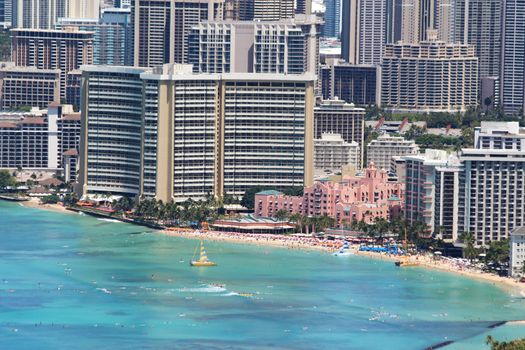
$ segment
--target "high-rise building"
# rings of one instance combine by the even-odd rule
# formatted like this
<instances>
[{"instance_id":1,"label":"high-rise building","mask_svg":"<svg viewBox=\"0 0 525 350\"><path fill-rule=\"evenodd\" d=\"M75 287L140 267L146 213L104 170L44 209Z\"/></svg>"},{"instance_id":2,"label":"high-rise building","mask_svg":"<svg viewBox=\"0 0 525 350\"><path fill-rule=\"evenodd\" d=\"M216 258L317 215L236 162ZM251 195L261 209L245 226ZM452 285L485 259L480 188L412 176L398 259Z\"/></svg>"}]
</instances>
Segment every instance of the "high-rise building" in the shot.
<instances>
[{"instance_id":1,"label":"high-rise building","mask_svg":"<svg viewBox=\"0 0 525 350\"><path fill-rule=\"evenodd\" d=\"M254 18L254 12L253 14L254 6L254 0L225 0L225 10L224 8L225 14L224 13L225 19L231 20L244 21L252 21Z\"/></svg>"},{"instance_id":2,"label":"high-rise building","mask_svg":"<svg viewBox=\"0 0 525 350\"><path fill-rule=\"evenodd\" d=\"M66 94L66 75L73 70L79 69L81 65L93 63L93 32L81 31L74 27L70 27L63 30L44 30L22 29L14 29L11 31L12 43L12 58L16 66L28 66L35 67L39 69L61 69L61 98L65 98Z\"/></svg>"},{"instance_id":3,"label":"high-rise building","mask_svg":"<svg viewBox=\"0 0 525 350\"><path fill-rule=\"evenodd\" d=\"M76 27L84 31L89 31L94 33L93 48L93 63L97 65L126 65L128 66L133 64L131 52L132 46L131 38L130 13L130 9L123 9L111 8L102 10L101 18L81 18L77 19L73 18L61 18L55 27L59 30L68 27Z\"/></svg>"},{"instance_id":4,"label":"high-rise building","mask_svg":"<svg viewBox=\"0 0 525 350\"><path fill-rule=\"evenodd\" d=\"M67 7L66 17L71 18L85 18L98 19L100 15L100 0L61 0L63 1L67 1Z\"/></svg>"},{"instance_id":5,"label":"high-rise building","mask_svg":"<svg viewBox=\"0 0 525 350\"><path fill-rule=\"evenodd\" d=\"M342 40L342 58L349 63L354 64L367 64L380 65L382 54L387 41L388 21L388 16L391 15L389 6L390 2L386 0L343 0L343 12L342 17L343 21Z\"/></svg>"},{"instance_id":6,"label":"high-rise building","mask_svg":"<svg viewBox=\"0 0 525 350\"><path fill-rule=\"evenodd\" d=\"M46 108L52 102L60 103L60 75L61 71L58 69L39 69L32 67L25 67L7 66L0 68L0 108L3 110L15 110L23 106L30 107Z\"/></svg>"},{"instance_id":7,"label":"high-rise building","mask_svg":"<svg viewBox=\"0 0 525 350\"><path fill-rule=\"evenodd\" d=\"M114 7L117 8L123 8L127 9L131 7L131 0L115 0L114 3Z\"/></svg>"},{"instance_id":8,"label":"high-rise building","mask_svg":"<svg viewBox=\"0 0 525 350\"><path fill-rule=\"evenodd\" d=\"M405 217L409 223L422 222L427 225L427 234L432 234L448 242L454 242L458 238L457 212L459 180L459 161L454 157L449 157L446 151L427 149L424 154L406 156L402 157L404 161L405 197Z\"/></svg>"},{"instance_id":9,"label":"high-rise building","mask_svg":"<svg viewBox=\"0 0 525 350\"><path fill-rule=\"evenodd\" d=\"M66 0L13 0L12 5L12 19L14 28L48 29L53 29L58 18L67 16L66 7Z\"/></svg>"},{"instance_id":10,"label":"high-rise building","mask_svg":"<svg viewBox=\"0 0 525 350\"><path fill-rule=\"evenodd\" d=\"M338 134L323 133L320 138L314 139L314 166L316 173L326 175L326 172L332 173L341 171L344 166L352 166L356 169L360 168L359 160L360 158L360 148L358 142L347 142Z\"/></svg>"},{"instance_id":11,"label":"high-rise building","mask_svg":"<svg viewBox=\"0 0 525 350\"><path fill-rule=\"evenodd\" d=\"M525 169L525 129L520 127L517 122L482 122L481 126L475 129L475 149L462 149L460 156L463 168L460 174L459 217L459 232L472 232L478 245L487 245L492 241L501 240L507 238L510 231L517 227L524 225L525 217L525 187L524 183Z\"/></svg>"},{"instance_id":12,"label":"high-rise building","mask_svg":"<svg viewBox=\"0 0 525 350\"><path fill-rule=\"evenodd\" d=\"M462 44L449 44L436 40L423 42L419 44L406 44L401 42L396 44L387 44L383 58L381 77L381 103L384 107L400 111L464 111L468 108L478 104L478 60L474 53L474 46Z\"/></svg>"},{"instance_id":13,"label":"high-rise building","mask_svg":"<svg viewBox=\"0 0 525 350\"><path fill-rule=\"evenodd\" d=\"M525 274L525 226L520 226L511 231L509 239L510 248L509 259L510 257L509 266L509 272L510 276L515 277L523 277Z\"/></svg>"},{"instance_id":14,"label":"high-rise building","mask_svg":"<svg viewBox=\"0 0 525 350\"><path fill-rule=\"evenodd\" d=\"M337 98L346 102L364 106L380 104L381 83L380 74L380 67L372 65L354 65L341 62L328 60L326 65L322 66L320 71L321 89L321 93L324 100Z\"/></svg>"},{"instance_id":15,"label":"high-rise building","mask_svg":"<svg viewBox=\"0 0 525 350\"><path fill-rule=\"evenodd\" d=\"M500 103L504 112L508 114L524 114L525 96L525 23L525 2L521 0L506 0L504 3L503 18L502 41L502 54L500 82L500 90L501 94Z\"/></svg>"},{"instance_id":16,"label":"high-rise building","mask_svg":"<svg viewBox=\"0 0 525 350\"><path fill-rule=\"evenodd\" d=\"M313 136L314 74L293 75L240 73L208 74L194 74L190 65L166 66L150 70L121 67L84 67L83 112L84 120L81 175L82 193L117 193L131 196L142 195L167 201L204 198L208 195L222 196L226 194L240 197L249 188L255 186L301 186L313 182Z\"/></svg>"},{"instance_id":17,"label":"high-rise building","mask_svg":"<svg viewBox=\"0 0 525 350\"><path fill-rule=\"evenodd\" d=\"M314 130L314 138L321 139L323 134L335 134L340 135L343 141L349 144L353 142L357 143L360 152L359 152L356 165L359 169L363 166L364 136L364 121L365 111L363 108L359 108L340 100L325 100L315 107Z\"/></svg>"},{"instance_id":18,"label":"high-rise building","mask_svg":"<svg viewBox=\"0 0 525 350\"><path fill-rule=\"evenodd\" d=\"M480 79L486 77L499 77L501 68L502 30L503 8L504 1L500 0L455 0L454 10L455 12L455 23L450 27L453 32L453 37L450 42L464 43L475 46L475 54L479 60L479 75Z\"/></svg>"},{"instance_id":19,"label":"high-rise building","mask_svg":"<svg viewBox=\"0 0 525 350\"><path fill-rule=\"evenodd\" d=\"M518 122L489 122L483 121L480 126L474 129L474 148L479 149L503 149L510 150L525 151L525 129L520 127Z\"/></svg>"},{"instance_id":20,"label":"high-rise building","mask_svg":"<svg viewBox=\"0 0 525 350\"><path fill-rule=\"evenodd\" d=\"M142 67L153 67L168 63L187 63L188 45L187 41L191 28L203 21L223 20L224 16L224 0L133 0L131 4L131 21L133 41L134 65Z\"/></svg>"},{"instance_id":21,"label":"high-rise building","mask_svg":"<svg viewBox=\"0 0 525 350\"><path fill-rule=\"evenodd\" d=\"M0 123L0 168L14 169L18 168L33 169L64 170L63 153L67 150L78 150L80 135L80 118L67 117L70 109L55 103L49 106L47 113L40 111L27 113L23 115L2 116Z\"/></svg>"},{"instance_id":22,"label":"high-rise building","mask_svg":"<svg viewBox=\"0 0 525 350\"><path fill-rule=\"evenodd\" d=\"M296 4L295 13L297 14L301 14L310 15L312 12L312 0L296 0Z\"/></svg>"},{"instance_id":23,"label":"high-rise building","mask_svg":"<svg viewBox=\"0 0 525 350\"><path fill-rule=\"evenodd\" d=\"M322 28L322 37L340 37L341 33L341 0L325 0L325 5L324 24Z\"/></svg>"},{"instance_id":24,"label":"high-rise building","mask_svg":"<svg viewBox=\"0 0 525 350\"><path fill-rule=\"evenodd\" d=\"M373 162L378 169L382 169L389 170L391 167L392 158L395 156L401 156L414 155L418 153L419 148L413 140L406 140L402 137L395 136L391 136L387 134L383 134L376 139L370 142L367 147L367 163L371 163Z\"/></svg>"},{"instance_id":25,"label":"high-rise building","mask_svg":"<svg viewBox=\"0 0 525 350\"><path fill-rule=\"evenodd\" d=\"M295 13L295 8L294 0L253 0L253 15L255 20L264 21L278 21L284 19L293 18Z\"/></svg>"},{"instance_id":26,"label":"high-rise building","mask_svg":"<svg viewBox=\"0 0 525 350\"><path fill-rule=\"evenodd\" d=\"M318 23L314 16L310 25L305 21L286 20L275 22L237 21L215 22L202 22L193 28L188 40L189 46L188 63L193 65L194 72L204 73L239 72L300 74L309 71L317 74L318 64L318 51L310 53L309 49L318 50Z\"/></svg>"},{"instance_id":27,"label":"high-rise building","mask_svg":"<svg viewBox=\"0 0 525 350\"><path fill-rule=\"evenodd\" d=\"M5 28L10 28L12 25L12 10L13 0L0 0L0 27Z\"/></svg>"},{"instance_id":28,"label":"high-rise building","mask_svg":"<svg viewBox=\"0 0 525 350\"><path fill-rule=\"evenodd\" d=\"M492 241L496 241L508 238L508 234L512 229L524 225L525 215L525 187L523 182L525 177L525 152L516 150L500 149L463 149L460 156L464 169L460 178L459 215L459 228L461 232L471 232L476 239L476 243L480 245L487 245Z\"/></svg>"},{"instance_id":29,"label":"high-rise building","mask_svg":"<svg viewBox=\"0 0 525 350\"><path fill-rule=\"evenodd\" d=\"M494 109L500 105L500 81L499 77L484 77L480 79L480 105L483 110Z\"/></svg>"}]
</instances>

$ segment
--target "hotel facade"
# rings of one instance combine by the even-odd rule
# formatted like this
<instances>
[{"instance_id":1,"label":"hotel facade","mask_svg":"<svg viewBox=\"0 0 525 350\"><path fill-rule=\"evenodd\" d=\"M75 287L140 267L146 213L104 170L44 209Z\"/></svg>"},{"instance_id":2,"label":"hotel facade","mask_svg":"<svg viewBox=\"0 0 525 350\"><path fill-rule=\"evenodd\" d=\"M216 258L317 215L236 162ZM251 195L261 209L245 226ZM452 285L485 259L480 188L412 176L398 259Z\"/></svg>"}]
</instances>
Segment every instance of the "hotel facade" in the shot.
<instances>
[{"instance_id":1,"label":"hotel facade","mask_svg":"<svg viewBox=\"0 0 525 350\"><path fill-rule=\"evenodd\" d=\"M172 200L200 199L210 195L220 197L224 195L242 196L247 189L256 186L297 186L310 185L313 181L313 144L314 76L309 74L291 75L237 73L225 74L193 74L191 65L167 65L153 69L122 67L83 67L83 120L80 185L79 192L83 195L112 193L121 195L154 197L165 202Z\"/></svg>"}]
</instances>

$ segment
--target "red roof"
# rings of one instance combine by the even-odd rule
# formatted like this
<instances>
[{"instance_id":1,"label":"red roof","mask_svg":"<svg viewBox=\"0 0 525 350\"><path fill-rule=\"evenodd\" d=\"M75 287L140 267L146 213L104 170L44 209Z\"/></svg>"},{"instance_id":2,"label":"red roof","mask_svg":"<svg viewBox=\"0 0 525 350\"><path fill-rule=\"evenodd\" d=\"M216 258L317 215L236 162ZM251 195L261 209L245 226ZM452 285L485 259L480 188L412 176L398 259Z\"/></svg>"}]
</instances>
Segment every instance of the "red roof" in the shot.
<instances>
[{"instance_id":1,"label":"red roof","mask_svg":"<svg viewBox=\"0 0 525 350\"><path fill-rule=\"evenodd\" d=\"M40 117L27 117L20 121L21 124L36 124L41 125L45 124L45 122L44 118Z\"/></svg>"},{"instance_id":2,"label":"red roof","mask_svg":"<svg viewBox=\"0 0 525 350\"><path fill-rule=\"evenodd\" d=\"M63 153L63 155L68 156L78 156L78 151L75 149L70 149L68 150Z\"/></svg>"},{"instance_id":3,"label":"red roof","mask_svg":"<svg viewBox=\"0 0 525 350\"><path fill-rule=\"evenodd\" d=\"M71 114L64 114L61 119L67 121L80 121L81 119L81 114L79 113L75 113Z\"/></svg>"},{"instance_id":4,"label":"red roof","mask_svg":"<svg viewBox=\"0 0 525 350\"><path fill-rule=\"evenodd\" d=\"M64 183L60 180L55 178L48 178L43 180L38 181L39 184L45 186L58 186Z\"/></svg>"},{"instance_id":5,"label":"red roof","mask_svg":"<svg viewBox=\"0 0 525 350\"><path fill-rule=\"evenodd\" d=\"M16 128L17 126L17 124L13 122L0 122L0 128Z\"/></svg>"}]
</instances>

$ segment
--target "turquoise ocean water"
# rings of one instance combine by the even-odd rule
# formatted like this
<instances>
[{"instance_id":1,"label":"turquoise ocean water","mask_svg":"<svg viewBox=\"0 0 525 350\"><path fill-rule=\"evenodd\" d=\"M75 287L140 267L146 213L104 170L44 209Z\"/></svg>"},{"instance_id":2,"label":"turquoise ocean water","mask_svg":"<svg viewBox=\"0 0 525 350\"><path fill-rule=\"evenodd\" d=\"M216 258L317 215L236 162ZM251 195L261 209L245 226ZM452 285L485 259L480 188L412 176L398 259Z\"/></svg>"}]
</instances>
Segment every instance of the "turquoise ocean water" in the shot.
<instances>
[{"instance_id":1,"label":"turquoise ocean water","mask_svg":"<svg viewBox=\"0 0 525 350\"><path fill-rule=\"evenodd\" d=\"M192 268L188 265L197 241L166 237L136 226L99 220L75 214L63 214L21 207L17 204L0 202L0 349L345 349L422 349L447 340L457 341L449 349L482 349L485 336L492 333L502 340L525 335L525 328L513 326L486 329L497 321L525 319L525 301L523 296L510 294L489 284L420 268L398 270L389 262L361 257L336 258L328 254L213 242L207 242L208 255L220 265L213 268ZM254 297L242 297L237 293L251 293Z\"/></svg>"}]
</instances>

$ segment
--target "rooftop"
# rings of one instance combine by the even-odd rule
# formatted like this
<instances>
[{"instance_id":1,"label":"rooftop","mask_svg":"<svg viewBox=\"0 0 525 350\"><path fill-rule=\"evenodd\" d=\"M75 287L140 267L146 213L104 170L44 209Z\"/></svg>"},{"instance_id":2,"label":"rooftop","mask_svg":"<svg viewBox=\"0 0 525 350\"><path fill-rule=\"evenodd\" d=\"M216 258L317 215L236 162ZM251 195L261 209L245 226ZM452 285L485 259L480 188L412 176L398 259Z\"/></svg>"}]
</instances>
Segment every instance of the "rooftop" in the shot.
<instances>
[{"instance_id":1,"label":"rooftop","mask_svg":"<svg viewBox=\"0 0 525 350\"><path fill-rule=\"evenodd\" d=\"M266 190L264 191L262 191L255 194L257 195L281 195L284 193L274 190Z\"/></svg>"}]
</instances>

